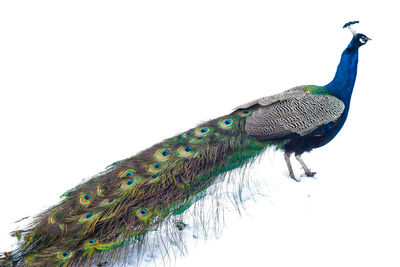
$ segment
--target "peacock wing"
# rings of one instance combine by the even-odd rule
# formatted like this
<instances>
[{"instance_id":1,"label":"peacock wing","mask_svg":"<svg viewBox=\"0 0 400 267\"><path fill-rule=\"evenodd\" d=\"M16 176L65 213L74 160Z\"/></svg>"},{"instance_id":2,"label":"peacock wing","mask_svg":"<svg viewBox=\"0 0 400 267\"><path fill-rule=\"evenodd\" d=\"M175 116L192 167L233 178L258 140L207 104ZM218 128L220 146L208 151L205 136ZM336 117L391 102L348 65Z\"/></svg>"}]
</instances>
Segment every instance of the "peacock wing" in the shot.
<instances>
[{"instance_id":1,"label":"peacock wing","mask_svg":"<svg viewBox=\"0 0 400 267\"><path fill-rule=\"evenodd\" d=\"M309 93L305 90L307 86L299 86L295 87L280 93L274 95L268 96L258 99L252 101L239 106L234 109L235 111L241 109L246 109L252 106L257 105L266 106L279 101L288 100L302 97L308 94Z\"/></svg>"},{"instance_id":2,"label":"peacock wing","mask_svg":"<svg viewBox=\"0 0 400 267\"><path fill-rule=\"evenodd\" d=\"M291 94L286 98L281 95L272 96L272 99L281 98L269 104L272 100L268 100L268 96L264 101L264 105L258 102L262 106L253 112L252 116L246 119L245 129L248 134L258 139L265 140L273 139L283 137L295 133L303 136L310 133L320 126L336 120L341 116L345 108L344 103L336 97L331 95L314 95L303 90L304 94L297 94L297 97L291 97L296 93L288 91ZM295 91L296 88L291 89Z\"/></svg>"}]
</instances>

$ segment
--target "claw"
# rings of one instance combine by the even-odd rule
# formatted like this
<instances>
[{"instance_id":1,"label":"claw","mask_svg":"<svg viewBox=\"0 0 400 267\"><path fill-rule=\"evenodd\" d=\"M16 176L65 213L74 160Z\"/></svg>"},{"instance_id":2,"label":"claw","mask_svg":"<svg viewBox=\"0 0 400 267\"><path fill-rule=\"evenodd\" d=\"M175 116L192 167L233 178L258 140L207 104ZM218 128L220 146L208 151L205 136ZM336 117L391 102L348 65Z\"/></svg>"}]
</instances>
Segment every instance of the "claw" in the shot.
<instances>
[{"instance_id":1,"label":"claw","mask_svg":"<svg viewBox=\"0 0 400 267\"><path fill-rule=\"evenodd\" d=\"M310 172L305 171L306 176L309 177L315 177L313 176L317 173L315 172L314 172L308 171Z\"/></svg>"},{"instance_id":2,"label":"claw","mask_svg":"<svg viewBox=\"0 0 400 267\"><path fill-rule=\"evenodd\" d=\"M297 160L298 160L305 172L305 175L308 177L314 177L314 174L315 176L316 172L311 172L311 171L304 162L301 157L301 155L297 155L295 156Z\"/></svg>"}]
</instances>

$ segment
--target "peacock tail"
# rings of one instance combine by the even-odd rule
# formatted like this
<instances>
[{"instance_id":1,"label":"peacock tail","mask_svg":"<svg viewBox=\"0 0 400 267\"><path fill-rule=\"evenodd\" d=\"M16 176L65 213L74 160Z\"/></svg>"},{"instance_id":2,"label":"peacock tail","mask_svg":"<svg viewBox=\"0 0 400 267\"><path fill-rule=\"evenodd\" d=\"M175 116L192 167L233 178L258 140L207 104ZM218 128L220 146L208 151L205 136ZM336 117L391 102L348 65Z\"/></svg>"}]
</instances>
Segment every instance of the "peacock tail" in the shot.
<instances>
[{"instance_id":1,"label":"peacock tail","mask_svg":"<svg viewBox=\"0 0 400 267\"><path fill-rule=\"evenodd\" d=\"M203 123L197 127L159 143L127 159L119 161L111 165L104 171L63 194L63 200L57 205L50 208L38 216L29 228L14 233L21 241L17 250L8 256L3 264L22 266L81 266L103 262L111 263L126 259L132 244L138 247L145 242L148 232L157 228L169 217L181 214L194 203L203 197L206 189L216 181L221 174L247 164L269 146L281 146L285 141L259 141L245 133L245 119L254 112L254 108L240 109L228 115Z\"/></svg>"}]
</instances>

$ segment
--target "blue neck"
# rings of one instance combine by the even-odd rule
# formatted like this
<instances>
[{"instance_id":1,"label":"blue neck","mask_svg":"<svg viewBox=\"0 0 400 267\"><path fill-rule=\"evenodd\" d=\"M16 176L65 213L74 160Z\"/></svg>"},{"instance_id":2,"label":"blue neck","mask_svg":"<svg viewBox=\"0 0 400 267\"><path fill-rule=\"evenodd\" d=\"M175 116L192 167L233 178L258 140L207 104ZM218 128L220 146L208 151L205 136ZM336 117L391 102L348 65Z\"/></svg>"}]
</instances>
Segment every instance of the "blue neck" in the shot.
<instances>
[{"instance_id":1,"label":"blue neck","mask_svg":"<svg viewBox=\"0 0 400 267\"><path fill-rule=\"evenodd\" d=\"M347 109L349 105L356 78L357 73L358 55L358 47L354 45L353 40L352 40L349 45L342 54L340 62L337 68L336 74L334 78L330 83L325 86L327 88L335 95L341 99L344 103Z\"/></svg>"}]
</instances>

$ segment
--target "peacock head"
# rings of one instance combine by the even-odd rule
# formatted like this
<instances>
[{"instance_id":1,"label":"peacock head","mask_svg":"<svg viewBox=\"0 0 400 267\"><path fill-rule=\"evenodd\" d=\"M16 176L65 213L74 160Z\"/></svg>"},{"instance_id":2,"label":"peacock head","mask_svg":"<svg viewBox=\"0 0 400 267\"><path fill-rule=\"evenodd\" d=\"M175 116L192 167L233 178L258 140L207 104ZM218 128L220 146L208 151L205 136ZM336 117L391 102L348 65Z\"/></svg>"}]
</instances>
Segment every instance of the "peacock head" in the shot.
<instances>
[{"instance_id":1,"label":"peacock head","mask_svg":"<svg viewBox=\"0 0 400 267\"><path fill-rule=\"evenodd\" d=\"M357 34L353 37L352 43L358 47L359 47L366 44L369 41L367 40L371 40L370 38L363 34L359 33Z\"/></svg>"},{"instance_id":2,"label":"peacock head","mask_svg":"<svg viewBox=\"0 0 400 267\"><path fill-rule=\"evenodd\" d=\"M368 42L368 40L372 40L365 35L360 33L356 33L356 31L350 27L353 25L359 23L359 21L351 21L345 24L344 24L343 28L348 28L352 34L353 36L353 38L349 45L349 48L355 48L357 49Z\"/></svg>"}]
</instances>

